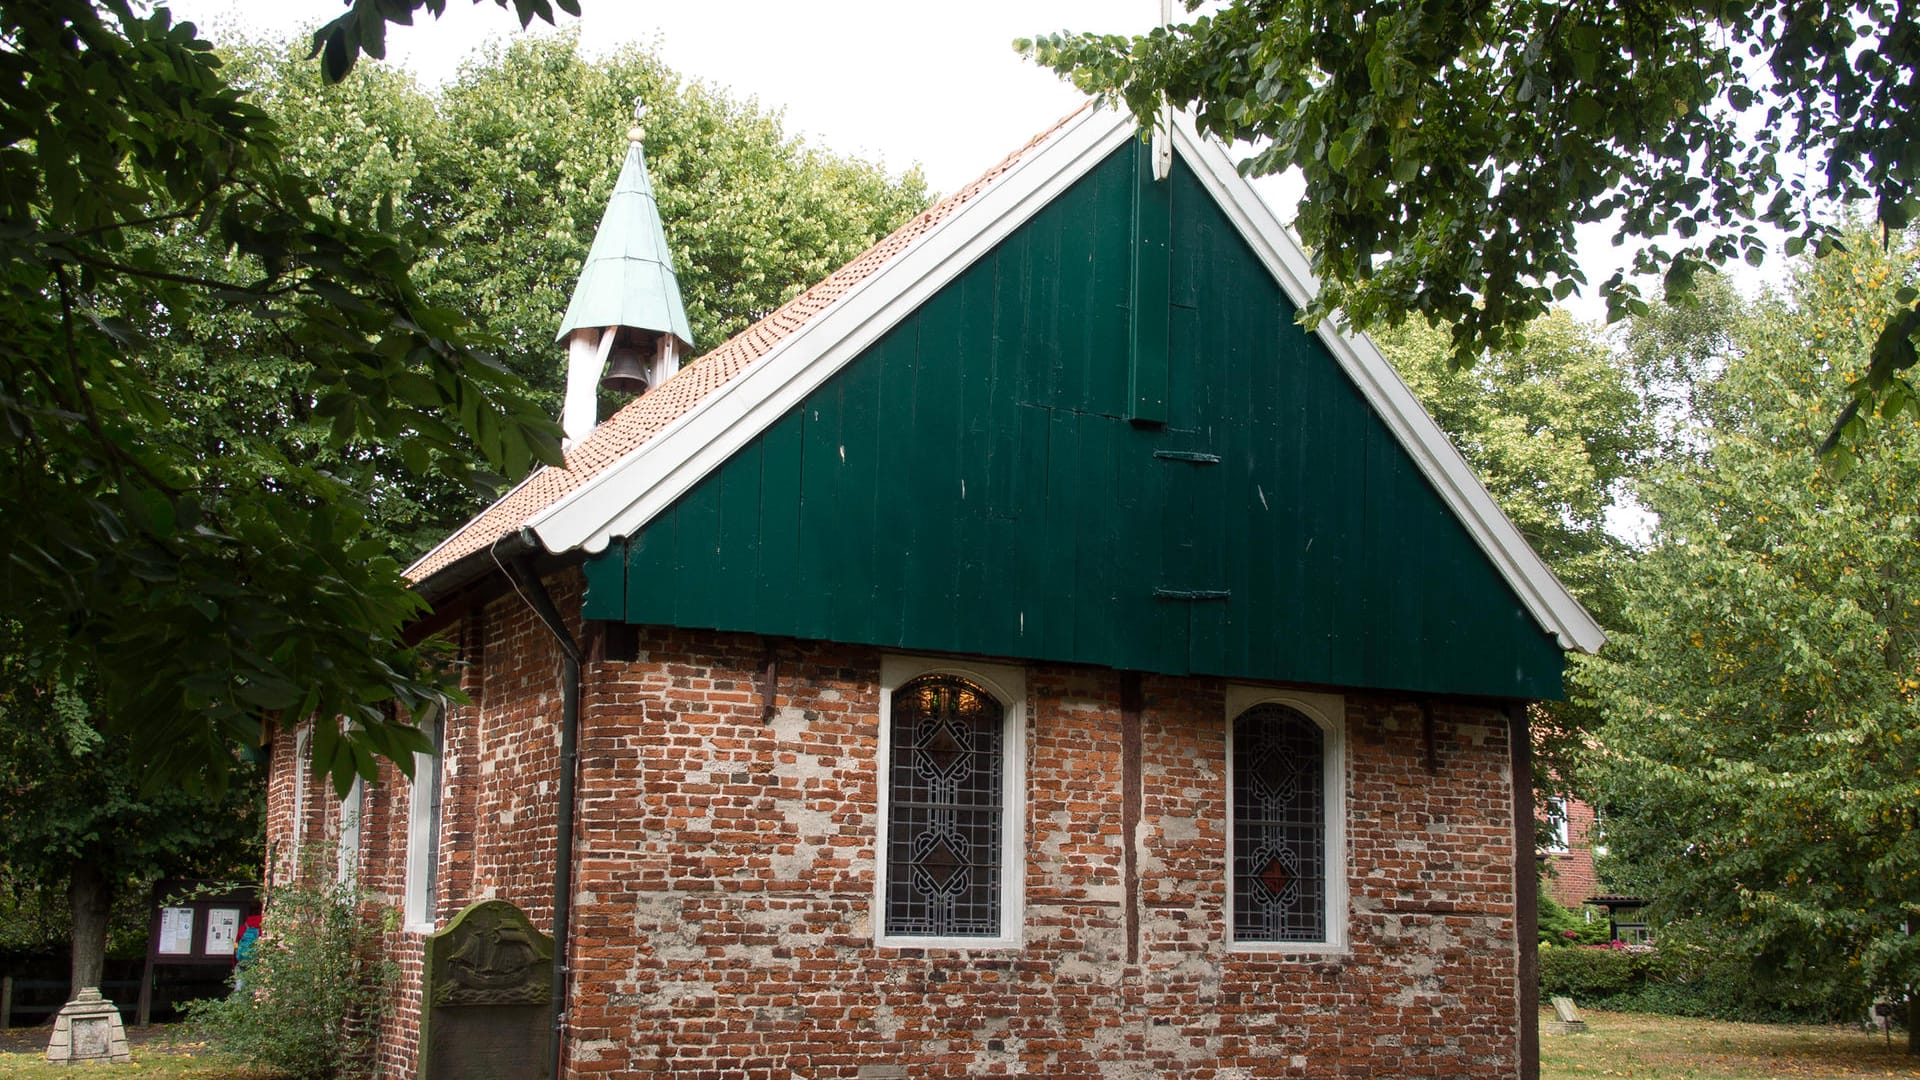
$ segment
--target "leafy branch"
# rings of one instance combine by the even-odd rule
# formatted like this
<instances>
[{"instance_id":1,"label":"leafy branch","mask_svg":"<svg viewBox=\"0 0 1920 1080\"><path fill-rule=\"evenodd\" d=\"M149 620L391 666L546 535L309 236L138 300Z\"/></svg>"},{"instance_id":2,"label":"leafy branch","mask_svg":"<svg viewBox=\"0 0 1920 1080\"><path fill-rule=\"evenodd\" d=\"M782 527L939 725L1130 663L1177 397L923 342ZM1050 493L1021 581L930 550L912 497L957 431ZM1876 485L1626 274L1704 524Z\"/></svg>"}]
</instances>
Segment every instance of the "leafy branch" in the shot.
<instances>
[{"instance_id":1,"label":"leafy branch","mask_svg":"<svg viewBox=\"0 0 1920 1080\"><path fill-rule=\"evenodd\" d=\"M1166 100L1192 108L1202 130L1255 146L1242 168L1260 174L1300 169L1306 190L1296 224L1322 288L1301 316L1309 324L1336 314L1364 328L1414 317L1452 328L1455 363L1466 366L1515 339L1549 306L1587 283L1574 256L1575 226L1616 221L1616 242L1634 244L1633 273L1657 275L1669 303L1692 297L1700 270L1767 258L1759 223L1787 231L1787 255L1824 252L1839 243L1840 207L1870 199L1885 225L1897 232L1920 215L1920 154L1914 153L1911 118L1920 108L1920 24L1910 0L1828 0L1806 5L1764 0L1608 5L1561 0L1493 0L1474 4L1326 3L1321 0L1235 0L1175 26L1132 37L1061 32L1015 43L1027 56L1147 121ZM1907 300L1883 312L1873 368L1845 389L1854 406L1827 442L1837 451L1858 435L1861 416L1920 415L1920 398L1909 380L1920 323ZM1623 272L1598 285L1612 320L1647 313L1639 288ZM1808 163L1810 179L1782 170L1793 159Z\"/></svg>"},{"instance_id":2,"label":"leafy branch","mask_svg":"<svg viewBox=\"0 0 1920 1080\"><path fill-rule=\"evenodd\" d=\"M102 725L160 777L219 785L233 766L233 744L262 741L269 724L310 715L341 718L348 751L329 762L340 788L384 755L406 765L425 740L378 705L391 699L417 709L453 690L437 654L403 644L403 625L422 608L340 479L285 456L269 420L222 426L218 443L182 419L225 390L163 340L211 312L245 309L279 333L290 387L330 418L325 437L338 450L365 439L405 440L416 447L401 459L480 487L558 458L557 431L515 378L486 356L459 314L426 304L410 277L419 237L395 227L389 206L363 218L324 211L324 191L288 166L276 126L223 77L220 62L190 24L174 24L166 8L138 15L125 0L0 2L0 81L14 88L0 96L0 315L0 442L19 466L0 498L0 594L37 669L88 679L102 702ZM249 284L195 269L193 259L258 270ZM155 231L189 221L195 229L162 241ZM228 401L241 411L270 409L270 402Z\"/></svg>"}]
</instances>

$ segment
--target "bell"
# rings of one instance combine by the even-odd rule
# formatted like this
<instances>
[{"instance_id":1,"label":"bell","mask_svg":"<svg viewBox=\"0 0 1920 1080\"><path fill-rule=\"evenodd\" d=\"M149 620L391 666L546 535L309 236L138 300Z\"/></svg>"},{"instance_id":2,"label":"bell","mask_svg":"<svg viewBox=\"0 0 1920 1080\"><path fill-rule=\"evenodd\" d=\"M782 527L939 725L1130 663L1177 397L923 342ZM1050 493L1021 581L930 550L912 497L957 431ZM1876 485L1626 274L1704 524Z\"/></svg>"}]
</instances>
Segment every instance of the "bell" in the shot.
<instances>
[{"instance_id":1,"label":"bell","mask_svg":"<svg viewBox=\"0 0 1920 1080\"><path fill-rule=\"evenodd\" d=\"M635 397L645 392L648 386L642 355L638 349L624 343L617 346L611 351L606 371L599 384L607 390Z\"/></svg>"}]
</instances>

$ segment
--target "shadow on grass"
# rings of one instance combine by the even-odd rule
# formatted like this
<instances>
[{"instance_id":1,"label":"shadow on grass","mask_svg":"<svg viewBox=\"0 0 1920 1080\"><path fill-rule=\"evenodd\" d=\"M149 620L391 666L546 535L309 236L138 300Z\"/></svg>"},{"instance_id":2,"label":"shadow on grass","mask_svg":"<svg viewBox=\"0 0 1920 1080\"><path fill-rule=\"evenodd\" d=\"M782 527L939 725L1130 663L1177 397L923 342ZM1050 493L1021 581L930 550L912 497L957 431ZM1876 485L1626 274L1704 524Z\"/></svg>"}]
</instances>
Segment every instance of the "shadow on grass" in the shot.
<instances>
[{"instance_id":1,"label":"shadow on grass","mask_svg":"<svg viewBox=\"0 0 1920 1080\"><path fill-rule=\"evenodd\" d=\"M1882 1033L1841 1026L1731 1023L1699 1019L1583 1011L1589 1031L1572 1036L1545 1033L1551 1010L1542 1012L1541 1080L1569 1080L1586 1077L1631 1076L1640 1080L1770 1080L1774 1078L1808 1078L1812 1080L1853 1080L1857 1078L1920 1077L1920 1060L1906 1055L1904 1036L1895 1036L1890 1049Z\"/></svg>"}]
</instances>

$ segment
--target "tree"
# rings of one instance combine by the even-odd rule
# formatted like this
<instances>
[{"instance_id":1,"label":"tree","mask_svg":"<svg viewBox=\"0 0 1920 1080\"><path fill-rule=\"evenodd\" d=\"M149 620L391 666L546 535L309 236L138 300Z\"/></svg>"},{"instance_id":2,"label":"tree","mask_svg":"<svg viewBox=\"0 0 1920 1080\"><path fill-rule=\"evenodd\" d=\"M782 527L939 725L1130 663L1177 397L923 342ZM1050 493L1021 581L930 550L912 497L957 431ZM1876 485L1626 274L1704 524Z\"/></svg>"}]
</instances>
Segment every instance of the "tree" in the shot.
<instances>
[{"instance_id":1,"label":"tree","mask_svg":"<svg viewBox=\"0 0 1920 1080\"><path fill-rule=\"evenodd\" d=\"M1752 960L1758 976L1775 984L1850 994L1892 991L1920 982L1920 945L1907 929L1920 924L1920 833L1915 830L1915 778L1920 772L1920 528L1910 494L1920 482L1920 424L1901 416L1863 436L1851 474L1824 469L1811 453L1834 420L1834 391L1857 378L1880 331L1878 314L1893 294L1920 279L1920 251L1909 237L1886 249L1852 236L1847 248L1800 267L1789 299L1764 303L1731 326L1732 349L1701 397L1700 454L1658 471L1642 493L1659 518L1653 541L1625 578L1627 631L1576 673L1606 709L1602 782L1611 850L1638 878L1621 883L1656 896L1668 912Z\"/></svg>"},{"instance_id":2,"label":"tree","mask_svg":"<svg viewBox=\"0 0 1920 1080\"><path fill-rule=\"evenodd\" d=\"M697 83L687 84L655 54L630 48L590 60L580 57L576 36L519 40L470 64L442 96L447 157L422 166L421 188L457 194L444 212L445 251L430 279L443 296L482 304L486 318L503 333L513 333L513 354L526 360L529 379L551 388L557 407L560 371L553 336L613 185L635 99L647 103L644 148L692 329L702 348L718 344L814 284L929 205L930 197L917 169L895 179L867 161L833 155L785 134L780 116Z\"/></svg>"},{"instance_id":3,"label":"tree","mask_svg":"<svg viewBox=\"0 0 1920 1080\"><path fill-rule=\"evenodd\" d=\"M783 134L777 117L680 79L656 57L639 49L584 60L572 35L519 40L470 59L450 86L428 93L402 73L377 64L359 66L338 85L329 85L296 43L223 43L228 71L282 130L286 162L316 182L330 209L352 213L390 202L397 227L421 229L414 279L427 303L465 312L494 342L493 359L523 380L538 409L557 415L565 358L553 337L616 176L635 97L646 100L649 163L697 344L712 346L794 295L926 206L927 195L917 173L895 180L873 165L815 150ZM256 435L281 444L280 460L321 464L359 496L372 531L406 562L480 509L482 491L404 467L405 447L358 439L335 451L322 417L313 416L277 358L276 326L245 311L212 310L166 342L180 358L179 382L206 401L226 402L238 391L253 407L188 410L203 439L226 424L267 421ZM169 241L217 265L226 254L178 236ZM249 461L256 475L274 466L270 461Z\"/></svg>"},{"instance_id":4,"label":"tree","mask_svg":"<svg viewBox=\"0 0 1920 1080\"><path fill-rule=\"evenodd\" d=\"M1595 331L1558 311L1530 325L1524 342L1508 343L1471 370L1453 366L1447 333L1415 323L1388 329L1377 337L1381 348L1535 550L1604 627L1616 626L1622 603L1617 577L1631 550L1610 528L1609 517L1628 496L1631 485L1653 461L1658 437L1645 409L1637 370L1621 360ZM1574 685L1569 701L1535 712L1536 780L1546 788L1583 789L1589 732L1599 724L1592 702Z\"/></svg>"},{"instance_id":5,"label":"tree","mask_svg":"<svg viewBox=\"0 0 1920 1080\"><path fill-rule=\"evenodd\" d=\"M322 723L315 750L341 783L380 754L404 762L426 742L380 703L419 704L449 688L426 651L402 644L401 625L421 607L337 478L301 460L277 461L263 480L246 465L280 455L271 441L252 437L213 448L172 423L184 401L149 360L149 345L216 307L242 307L272 326L291 378L336 448L360 439L402 446L405 469L479 484L558 457L556 425L523 397L519 381L472 347L458 313L426 303L409 275L415 246L382 205L335 213L311 179L285 166L283 140L269 119L227 80L208 44L162 8L142 17L124 0L7 0L0 12L0 200L8 227L0 232L0 456L0 596L28 665L53 680L89 685L102 727L139 761L179 776L220 780L231 770L233 743L256 744L274 717L320 715L349 720L344 738ZM163 237L190 232L237 256L218 274L181 261Z\"/></svg>"},{"instance_id":6,"label":"tree","mask_svg":"<svg viewBox=\"0 0 1920 1080\"><path fill-rule=\"evenodd\" d=\"M1669 462L1702 460L1702 436L1712 423L1706 408L1711 389L1733 355L1739 351L1738 330L1747 314L1747 303L1724 277L1712 274L1702 279L1694 295L1685 304L1654 303L1647 314L1634 317L1627 323L1621 356L1656 431L1651 459Z\"/></svg>"},{"instance_id":7,"label":"tree","mask_svg":"<svg viewBox=\"0 0 1920 1080\"><path fill-rule=\"evenodd\" d=\"M771 185L681 211L708 226L686 254L715 264L695 305L701 332L721 333L800 286L788 277L852 251L925 200L917 180L896 184L870 168L812 153L779 137L777 121L678 84L653 61L632 57L603 79L577 60L570 45L530 47L491 75L483 64L449 97L466 128L435 128L436 103L389 74L325 100L297 69L229 68L188 25L136 14L125 0L0 1L7 86L0 94L0 196L13 227L0 234L8 288L0 296L0 449L11 466L0 480L0 593L33 669L92 688L102 728L158 773L219 781L231 768L233 743L258 744L265 725L287 716L340 717L315 729L314 757L342 789L383 755L406 767L424 743L403 716L450 687L431 648L404 645L401 628L422 610L395 561L538 460L557 460L556 424L513 369L554 373L546 336L603 205L619 131L561 164L560 139L594 117L563 121L564 101L528 110L496 93L529 88L622 99L638 88L687 105L661 111L690 129L683 172L719 187L698 154ZM482 314L525 335L507 339L468 321L475 295L517 298ZM275 88L306 105L278 123L247 92ZM815 212L830 219L813 235L789 226ZM728 267L717 252L731 243L747 254ZM401 122L390 142L368 120ZM342 146L367 152L343 164Z\"/></svg>"},{"instance_id":8,"label":"tree","mask_svg":"<svg viewBox=\"0 0 1920 1080\"><path fill-rule=\"evenodd\" d=\"M1619 5L1513 0L1477 4L1232 0L1191 21L1135 37L1061 33L1015 44L1037 61L1152 121L1165 101L1193 108L1203 130L1256 145L1244 167L1260 175L1298 167L1307 183L1297 227L1323 286L1304 314L1315 321L1337 311L1363 327L1416 314L1451 325L1456 361L1470 365L1587 281L1574 258L1575 225L1615 220L1619 238L1639 243L1632 270L1660 276L1670 301L1690 295L1701 269L1766 257L1760 222L1788 231L1788 253L1831 248L1839 234L1819 210L1872 199L1880 220L1896 231L1920 214L1920 164L1911 117L1920 107L1920 20L1906 3L1854 0L1806 5L1746 0ZM1854 400L1832 431L1859 434L1859 409L1877 400L1885 411L1920 413L1909 377L1920 321L1915 294L1883 296L1870 359L1844 388ZM1648 310L1634 285L1619 273L1600 286L1613 318Z\"/></svg>"},{"instance_id":9,"label":"tree","mask_svg":"<svg viewBox=\"0 0 1920 1080\"><path fill-rule=\"evenodd\" d=\"M167 876L247 877L259 871L263 792L258 767L243 763L217 800L171 787L145 788L123 742L104 737L87 688L35 673L20 659L32 653L5 639L18 627L0 621L0 721L0 802L9 832L4 858L5 877L16 890L61 897L71 917L71 988L100 985L111 911L117 895Z\"/></svg>"}]
</instances>

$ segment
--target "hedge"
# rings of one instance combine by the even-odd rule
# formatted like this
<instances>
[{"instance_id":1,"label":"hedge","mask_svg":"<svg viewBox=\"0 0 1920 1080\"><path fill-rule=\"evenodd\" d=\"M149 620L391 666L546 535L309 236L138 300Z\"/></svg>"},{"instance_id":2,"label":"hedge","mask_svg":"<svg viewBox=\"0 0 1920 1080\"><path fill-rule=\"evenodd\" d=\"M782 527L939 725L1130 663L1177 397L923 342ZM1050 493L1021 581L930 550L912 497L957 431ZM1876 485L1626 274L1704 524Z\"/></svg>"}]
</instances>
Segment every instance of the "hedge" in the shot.
<instances>
[{"instance_id":1,"label":"hedge","mask_svg":"<svg viewBox=\"0 0 1920 1080\"><path fill-rule=\"evenodd\" d=\"M1741 958L1714 954L1699 948L1628 948L1602 947L1546 947L1540 950L1540 997L1568 996L1583 1008L1756 1022L1774 1022L1855 1020L1864 1015L1869 1004L1864 993L1779 985L1760 979Z\"/></svg>"}]
</instances>

